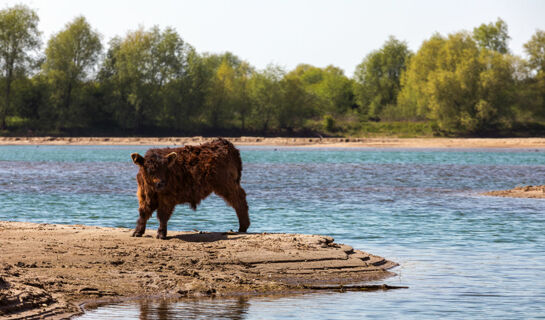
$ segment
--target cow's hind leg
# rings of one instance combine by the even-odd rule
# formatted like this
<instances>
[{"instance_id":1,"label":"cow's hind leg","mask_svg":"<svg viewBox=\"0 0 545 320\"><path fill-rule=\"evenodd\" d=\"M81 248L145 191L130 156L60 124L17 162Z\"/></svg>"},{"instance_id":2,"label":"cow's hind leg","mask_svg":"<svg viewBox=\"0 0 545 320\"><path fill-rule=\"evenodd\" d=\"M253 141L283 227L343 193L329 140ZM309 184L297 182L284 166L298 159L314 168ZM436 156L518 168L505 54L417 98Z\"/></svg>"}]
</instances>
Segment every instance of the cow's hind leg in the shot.
<instances>
[{"instance_id":1,"label":"cow's hind leg","mask_svg":"<svg viewBox=\"0 0 545 320\"><path fill-rule=\"evenodd\" d=\"M246 199L246 194L244 190L240 185L237 184L231 188L222 188L218 190L215 190L215 193L222 197L227 203L235 209L239 222L239 232L246 232L250 225L250 221L248 213L248 205Z\"/></svg>"},{"instance_id":2,"label":"cow's hind leg","mask_svg":"<svg viewBox=\"0 0 545 320\"><path fill-rule=\"evenodd\" d=\"M173 212L174 208L175 205L164 203L160 203L158 208L157 211L157 217L159 221L160 224L157 233L156 238L159 239L166 239L167 233L167 227L168 221L170 218Z\"/></svg>"}]
</instances>

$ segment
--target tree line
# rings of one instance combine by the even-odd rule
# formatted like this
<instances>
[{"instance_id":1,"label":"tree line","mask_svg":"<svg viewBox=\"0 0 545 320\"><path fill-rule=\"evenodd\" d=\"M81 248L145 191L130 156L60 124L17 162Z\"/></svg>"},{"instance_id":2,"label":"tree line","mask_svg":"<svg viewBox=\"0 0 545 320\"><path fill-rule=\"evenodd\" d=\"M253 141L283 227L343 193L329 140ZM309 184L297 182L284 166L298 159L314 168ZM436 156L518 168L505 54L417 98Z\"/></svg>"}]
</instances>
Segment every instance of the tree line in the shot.
<instances>
[{"instance_id":1,"label":"tree line","mask_svg":"<svg viewBox=\"0 0 545 320\"><path fill-rule=\"evenodd\" d=\"M0 10L0 134L109 135L216 135L220 134L261 135L361 135L365 126L375 123L426 123L436 135L508 135L545 133L545 31L538 30L524 46L526 58L510 54L508 47L508 28L503 20L477 26L472 32L462 31L447 35L435 34L423 42L417 52L411 52L405 42L389 37L382 47L368 54L358 66L352 78L347 77L341 69L333 66L323 68L302 64L290 71L274 65L258 70L232 53L213 54L199 53L172 28L139 28L112 39L105 48L98 31L94 30L83 16L76 17L43 45L38 27L39 18L35 11L22 4Z\"/></svg>"}]
</instances>

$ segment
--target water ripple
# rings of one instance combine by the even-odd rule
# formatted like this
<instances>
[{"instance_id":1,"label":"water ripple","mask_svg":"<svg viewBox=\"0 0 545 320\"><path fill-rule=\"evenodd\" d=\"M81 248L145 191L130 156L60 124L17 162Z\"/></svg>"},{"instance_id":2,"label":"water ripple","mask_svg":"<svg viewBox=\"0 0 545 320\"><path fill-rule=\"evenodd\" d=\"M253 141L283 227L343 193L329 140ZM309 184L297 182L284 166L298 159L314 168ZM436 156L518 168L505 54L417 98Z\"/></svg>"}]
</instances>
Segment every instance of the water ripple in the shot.
<instances>
[{"instance_id":1,"label":"water ripple","mask_svg":"<svg viewBox=\"0 0 545 320\"><path fill-rule=\"evenodd\" d=\"M400 263L396 277L389 280L389 284L410 286L409 290L369 293L317 294L292 297L275 297L171 301L155 300L124 303L97 309L85 316L92 319L132 318L191 319L225 318L236 319L284 319L305 317L310 319L397 318L411 319L432 318L476 318L523 319L544 317L545 311L545 232L545 200L485 197L478 194L490 189L505 189L524 184L542 184L545 173L545 153L526 150L422 150L255 148L241 148L244 165L242 184L247 191L253 232L287 232L329 234L339 241L387 257ZM135 177L137 170L128 157L131 152L145 152L146 147L4 147L0 148L0 219L56 223L72 223L133 228L137 217L136 184ZM220 198L213 196L204 201L196 213L186 206L178 206L168 225L170 230L192 230L225 231L237 227L237 216ZM148 227L158 227L153 218Z\"/></svg>"}]
</instances>

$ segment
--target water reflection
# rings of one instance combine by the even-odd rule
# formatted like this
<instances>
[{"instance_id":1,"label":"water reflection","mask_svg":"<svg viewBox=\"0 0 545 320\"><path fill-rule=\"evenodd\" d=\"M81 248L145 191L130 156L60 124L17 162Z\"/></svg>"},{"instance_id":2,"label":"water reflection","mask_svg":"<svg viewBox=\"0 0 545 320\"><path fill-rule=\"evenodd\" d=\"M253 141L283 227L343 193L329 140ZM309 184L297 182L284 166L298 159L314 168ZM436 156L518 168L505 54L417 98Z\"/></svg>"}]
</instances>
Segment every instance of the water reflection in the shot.
<instances>
[{"instance_id":1,"label":"water reflection","mask_svg":"<svg viewBox=\"0 0 545 320\"><path fill-rule=\"evenodd\" d=\"M153 320L192 319L226 319L239 320L246 319L250 304L247 296L243 296L233 299L216 299L212 298L192 299L175 300L171 299L149 299L126 302L110 306L101 307L97 309L88 311L82 316L76 319L130 319Z\"/></svg>"}]
</instances>

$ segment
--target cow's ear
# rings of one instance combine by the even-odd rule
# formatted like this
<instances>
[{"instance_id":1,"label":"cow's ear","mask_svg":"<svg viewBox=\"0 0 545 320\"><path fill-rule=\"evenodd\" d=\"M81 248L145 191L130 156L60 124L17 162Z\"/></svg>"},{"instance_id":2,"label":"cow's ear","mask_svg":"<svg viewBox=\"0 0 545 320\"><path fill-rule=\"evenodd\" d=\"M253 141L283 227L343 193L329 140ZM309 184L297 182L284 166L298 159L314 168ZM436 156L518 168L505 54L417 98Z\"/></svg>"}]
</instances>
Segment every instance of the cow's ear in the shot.
<instances>
[{"instance_id":1,"label":"cow's ear","mask_svg":"<svg viewBox=\"0 0 545 320\"><path fill-rule=\"evenodd\" d=\"M168 163L169 166L173 164L175 161L177 157L177 153L176 152L172 152L167 155L166 156Z\"/></svg>"},{"instance_id":2,"label":"cow's ear","mask_svg":"<svg viewBox=\"0 0 545 320\"><path fill-rule=\"evenodd\" d=\"M144 164L144 159L140 154L136 153L132 153L131 156L131 157L133 161L136 165L143 166Z\"/></svg>"}]
</instances>

